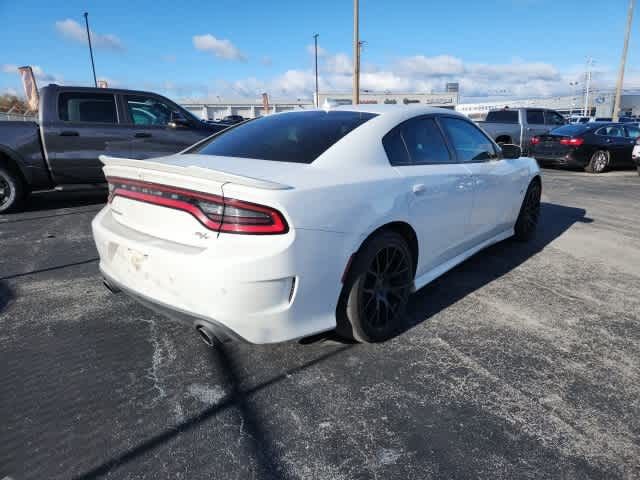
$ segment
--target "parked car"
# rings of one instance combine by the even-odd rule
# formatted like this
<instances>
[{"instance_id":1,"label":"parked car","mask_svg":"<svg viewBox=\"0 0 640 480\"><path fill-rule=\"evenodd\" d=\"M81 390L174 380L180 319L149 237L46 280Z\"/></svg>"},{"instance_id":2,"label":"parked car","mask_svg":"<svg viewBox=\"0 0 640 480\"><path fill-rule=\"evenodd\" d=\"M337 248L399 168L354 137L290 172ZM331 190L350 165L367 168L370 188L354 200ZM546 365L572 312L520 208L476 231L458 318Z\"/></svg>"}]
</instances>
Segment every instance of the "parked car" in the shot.
<instances>
[{"instance_id":1,"label":"parked car","mask_svg":"<svg viewBox=\"0 0 640 480\"><path fill-rule=\"evenodd\" d=\"M221 124L207 124L170 100L154 93L138 91L49 85L41 89L38 122L0 121L0 213L19 208L22 202L31 191L47 189L71 189L94 188L98 185L106 186L99 155L104 154L140 159L166 155L180 151L202 139L229 127Z\"/></svg>"},{"instance_id":2,"label":"parked car","mask_svg":"<svg viewBox=\"0 0 640 480\"><path fill-rule=\"evenodd\" d=\"M541 188L538 164L531 158L520 157L520 148L514 145L498 146L468 118L450 110L416 106L362 105L327 111L316 110L279 113L236 126L180 154L145 162L102 156L110 189L110 201L92 222L102 273L110 290L122 290L162 313L195 326L209 345L219 339L242 339L254 343L280 342L334 329L361 342L384 341L400 328L409 295L481 249L512 236L525 241L533 236L538 218Z\"/></svg>"},{"instance_id":3,"label":"parked car","mask_svg":"<svg viewBox=\"0 0 640 480\"><path fill-rule=\"evenodd\" d=\"M475 122L480 126L499 144L515 144L519 145L526 151L529 147L531 137L545 133L558 126L566 124L567 120L560 114L553 110L534 108L506 108L506 109L491 111L487 114L485 121Z\"/></svg>"},{"instance_id":4,"label":"parked car","mask_svg":"<svg viewBox=\"0 0 640 480\"><path fill-rule=\"evenodd\" d=\"M537 136L531 139L531 153L541 165L555 165L582 168L591 173L601 173L612 167L633 165L632 160L632 153L636 140L640 135L640 130L637 125L605 122L592 122L584 124L574 124L563 126L553 130L547 134Z\"/></svg>"},{"instance_id":5,"label":"parked car","mask_svg":"<svg viewBox=\"0 0 640 480\"><path fill-rule=\"evenodd\" d=\"M229 115L222 118L221 123L230 124L234 124L242 122L246 120L245 118L239 115Z\"/></svg>"}]
</instances>

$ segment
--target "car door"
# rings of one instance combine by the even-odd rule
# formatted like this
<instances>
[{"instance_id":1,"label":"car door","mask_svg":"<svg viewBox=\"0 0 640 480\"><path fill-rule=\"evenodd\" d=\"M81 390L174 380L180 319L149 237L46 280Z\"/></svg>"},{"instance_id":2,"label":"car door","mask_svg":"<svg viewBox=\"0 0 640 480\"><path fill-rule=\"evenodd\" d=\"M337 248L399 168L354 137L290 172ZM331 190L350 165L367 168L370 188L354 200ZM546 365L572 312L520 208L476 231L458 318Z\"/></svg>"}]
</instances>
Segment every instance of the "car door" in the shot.
<instances>
[{"instance_id":1,"label":"car door","mask_svg":"<svg viewBox=\"0 0 640 480\"><path fill-rule=\"evenodd\" d=\"M127 120L132 127L131 148L131 157L137 159L143 159L164 156L176 153L192 145L211 133L204 129L194 126L194 119L188 118L178 106L161 97L149 94L122 95Z\"/></svg>"},{"instance_id":2,"label":"car door","mask_svg":"<svg viewBox=\"0 0 640 480\"><path fill-rule=\"evenodd\" d=\"M468 247L481 243L511 228L518 211L528 175L528 169L525 164L517 159L503 159L499 147L474 124L464 118L444 116L439 120L458 161L470 170L473 183L473 206L467 228Z\"/></svg>"},{"instance_id":3,"label":"car door","mask_svg":"<svg viewBox=\"0 0 640 480\"><path fill-rule=\"evenodd\" d=\"M619 165L633 166L634 164L632 157L634 147L635 147L637 139L640 137L640 129L637 125L633 124L627 124L624 126L625 132L625 137L626 141L625 146L625 150L623 154L623 158Z\"/></svg>"},{"instance_id":4,"label":"car door","mask_svg":"<svg viewBox=\"0 0 640 480\"><path fill-rule=\"evenodd\" d=\"M85 90L72 91L66 90L59 93L56 102L51 106L57 111L50 115L52 119L43 123L42 128L45 144L54 182L60 184L101 183L105 181L102 171L102 164L98 158L101 154L126 157L129 155L131 133L128 127L119 121L122 113L118 111L115 94L106 92L102 93L89 92Z\"/></svg>"},{"instance_id":5,"label":"car door","mask_svg":"<svg viewBox=\"0 0 640 480\"><path fill-rule=\"evenodd\" d=\"M437 119L433 116L424 116L411 119L397 126L384 137L383 144L392 165L405 179L410 219L416 231L420 247L416 278L451 259L463 251L466 227L471 210L473 193L470 173L464 166L456 162L445 140Z\"/></svg>"},{"instance_id":6,"label":"car door","mask_svg":"<svg viewBox=\"0 0 640 480\"><path fill-rule=\"evenodd\" d=\"M599 138L601 146L610 153L610 166L623 165L627 163L627 155L631 159L631 152L633 148L634 141L626 137L626 133L624 127L619 124L613 124L611 125L604 126L596 131L596 134Z\"/></svg>"}]
</instances>

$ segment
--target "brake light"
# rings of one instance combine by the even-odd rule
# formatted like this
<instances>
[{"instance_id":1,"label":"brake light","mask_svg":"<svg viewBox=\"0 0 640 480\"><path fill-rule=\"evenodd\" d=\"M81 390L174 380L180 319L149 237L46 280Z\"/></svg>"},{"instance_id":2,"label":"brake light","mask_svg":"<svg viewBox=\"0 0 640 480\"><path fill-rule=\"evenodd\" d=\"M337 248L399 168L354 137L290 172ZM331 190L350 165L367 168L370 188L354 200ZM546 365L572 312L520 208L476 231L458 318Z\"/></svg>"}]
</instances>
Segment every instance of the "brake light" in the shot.
<instances>
[{"instance_id":1,"label":"brake light","mask_svg":"<svg viewBox=\"0 0 640 480\"><path fill-rule=\"evenodd\" d=\"M107 178L109 189L109 203L117 196L184 211L192 215L203 225L208 229L220 232L247 234L282 234L288 232L288 226L282 214L275 209L265 206L212 194L205 193L148 182L114 177Z\"/></svg>"},{"instance_id":2,"label":"brake light","mask_svg":"<svg viewBox=\"0 0 640 480\"><path fill-rule=\"evenodd\" d=\"M560 144L564 145L573 146L580 146L584 143L584 139L579 137L575 138L563 138L560 140Z\"/></svg>"},{"instance_id":3,"label":"brake light","mask_svg":"<svg viewBox=\"0 0 640 480\"><path fill-rule=\"evenodd\" d=\"M535 136L531 138L530 143L533 145L539 144L540 142L540 138L536 136Z\"/></svg>"}]
</instances>

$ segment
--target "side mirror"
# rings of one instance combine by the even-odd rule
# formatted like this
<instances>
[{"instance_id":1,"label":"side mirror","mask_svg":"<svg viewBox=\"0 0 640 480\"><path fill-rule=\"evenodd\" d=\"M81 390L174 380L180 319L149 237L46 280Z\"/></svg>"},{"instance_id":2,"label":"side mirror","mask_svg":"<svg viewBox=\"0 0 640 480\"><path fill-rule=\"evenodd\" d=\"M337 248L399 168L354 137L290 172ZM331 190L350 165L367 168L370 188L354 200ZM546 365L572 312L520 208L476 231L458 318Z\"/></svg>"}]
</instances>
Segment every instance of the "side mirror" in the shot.
<instances>
[{"instance_id":1,"label":"side mirror","mask_svg":"<svg viewBox=\"0 0 640 480\"><path fill-rule=\"evenodd\" d=\"M188 120L184 117L182 113L178 111L175 111L171 113L170 123L169 121L168 126L174 128L175 128L188 126L189 124Z\"/></svg>"},{"instance_id":2,"label":"side mirror","mask_svg":"<svg viewBox=\"0 0 640 480\"><path fill-rule=\"evenodd\" d=\"M508 159L516 159L522 157L522 150L520 146L513 144L503 144L501 146L503 158Z\"/></svg>"}]
</instances>

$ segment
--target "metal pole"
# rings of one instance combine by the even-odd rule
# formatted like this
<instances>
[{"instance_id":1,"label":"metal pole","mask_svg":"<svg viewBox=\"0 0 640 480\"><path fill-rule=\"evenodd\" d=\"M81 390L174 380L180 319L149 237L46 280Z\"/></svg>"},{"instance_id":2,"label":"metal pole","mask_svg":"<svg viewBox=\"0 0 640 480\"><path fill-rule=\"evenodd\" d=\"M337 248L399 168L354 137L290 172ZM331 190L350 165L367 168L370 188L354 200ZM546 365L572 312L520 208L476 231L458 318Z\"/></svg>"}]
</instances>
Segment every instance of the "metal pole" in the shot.
<instances>
[{"instance_id":1,"label":"metal pole","mask_svg":"<svg viewBox=\"0 0 640 480\"><path fill-rule=\"evenodd\" d=\"M614 105L612 119L616 123L619 119L619 114L621 98L621 93L623 84L625 68L631 28L635 0L630 0L628 9L626 29L624 44L620 65L616 88L615 100Z\"/></svg>"},{"instance_id":2,"label":"metal pole","mask_svg":"<svg viewBox=\"0 0 640 480\"><path fill-rule=\"evenodd\" d=\"M319 108L319 99L318 76L318 38L319 34L314 34L315 54L315 104L316 108Z\"/></svg>"},{"instance_id":3,"label":"metal pole","mask_svg":"<svg viewBox=\"0 0 640 480\"><path fill-rule=\"evenodd\" d=\"M88 12L84 12L85 21L88 41L89 48L92 68L94 83L95 87L97 87L97 81L96 77L94 60L92 48L90 32L88 20Z\"/></svg>"},{"instance_id":4,"label":"metal pole","mask_svg":"<svg viewBox=\"0 0 640 480\"><path fill-rule=\"evenodd\" d=\"M585 89L584 112L584 116L591 116L589 105L589 99L591 80L591 68L594 60L590 57L588 57L587 62L587 66L585 82Z\"/></svg>"},{"instance_id":5,"label":"metal pole","mask_svg":"<svg viewBox=\"0 0 640 480\"><path fill-rule=\"evenodd\" d=\"M353 22L354 20L353 55L354 67L353 84L352 101L353 105L359 104L359 88L360 80L359 78L360 74L359 53L360 48L359 39L359 0L354 0L354 15Z\"/></svg>"}]
</instances>

